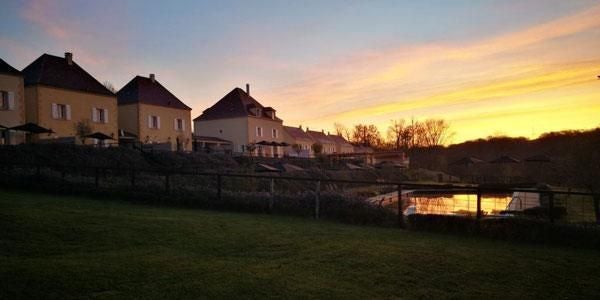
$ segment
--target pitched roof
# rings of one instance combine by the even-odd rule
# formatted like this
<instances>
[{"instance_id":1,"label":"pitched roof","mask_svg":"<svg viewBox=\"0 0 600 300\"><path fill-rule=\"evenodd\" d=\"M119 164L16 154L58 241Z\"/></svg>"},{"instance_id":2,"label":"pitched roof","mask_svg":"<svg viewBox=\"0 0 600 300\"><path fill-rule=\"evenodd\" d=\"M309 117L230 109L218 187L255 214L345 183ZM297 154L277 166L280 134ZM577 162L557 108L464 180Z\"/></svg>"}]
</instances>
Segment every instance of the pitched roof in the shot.
<instances>
[{"instance_id":1,"label":"pitched roof","mask_svg":"<svg viewBox=\"0 0 600 300\"><path fill-rule=\"evenodd\" d=\"M64 58L47 54L43 54L37 59L25 68L22 72L23 73L25 86L34 85L38 84L43 85L73 90L110 96L114 96L114 94L77 64L73 61L70 66Z\"/></svg>"},{"instance_id":2,"label":"pitched roof","mask_svg":"<svg viewBox=\"0 0 600 300\"><path fill-rule=\"evenodd\" d=\"M345 138L339 135L328 135L328 138L332 140L337 144L346 144L352 146Z\"/></svg>"},{"instance_id":3,"label":"pitched roof","mask_svg":"<svg viewBox=\"0 0 600 300\"><path fill-rule=\"evenodd\" d=\"M324 133L320 131L317 131L307 130L308 135L316 141L322 144L335 144L335 141L331 139Z\"/></svg>"},{"instance_id":4,"label":"pitched roof","mask_svg":"<svg viewBox=\"0 0 600 300\"><path fill-rule=\"evenodd\" d=\"M0 73L14 75L18 76L22 76L22 73L4 61L5 60L0 59Z\"/></svg>"},{"instance_id":5,"label":"pitched roof","mask_svg":"<svg viewBox=\"0 0 600 300\"><path fill-rule=\"evenodd\" d=\"M117 92L118 105L122 105L136 103L141 103L179 109L192 110L157 81L152 79L140 76L133 77L133 79Z\"/></svg>"},{"instance_id":6,"label":"pitched roof","mask_svg":"<svg viewBox=\"0 0 600 300\"><path fill-rule=\"evenodd\" d=\"M287 134L291 136L294 139L298 140L302 140L312 142L313 140L303 129L296 127L287 126L283 126L283 128Z\"/></svg>"},{"instance_id":7,"label":"pitched roof","mask_svg":"<svg viewBox=\"0 0 600 300\"><path fill-rule=\"evenodd\" d=\"M235 88L212 106L204 111L201 115L194 119L194 121L201 120L210 120L250 116L271 119L273 119L265 113L266 108L255 99L240 88ZM260 108L261 113L257 116L252 113L251 108ZM274 121L283 121L276 117L275 116Z\"/></svg>"}]
</instances>

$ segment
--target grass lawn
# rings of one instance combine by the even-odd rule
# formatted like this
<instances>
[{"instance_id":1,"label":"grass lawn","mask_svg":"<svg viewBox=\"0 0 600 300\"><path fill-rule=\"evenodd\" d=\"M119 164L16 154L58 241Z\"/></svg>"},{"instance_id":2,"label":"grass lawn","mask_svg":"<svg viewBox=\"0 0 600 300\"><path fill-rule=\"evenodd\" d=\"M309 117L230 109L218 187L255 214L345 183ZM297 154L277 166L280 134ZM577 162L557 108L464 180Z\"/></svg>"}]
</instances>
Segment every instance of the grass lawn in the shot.
<instances>
[{"instance_id":1,"label":"grass lawn","mask_svg":"<svg viewBox=\"0 0 600 300\"><path fill-rule=\"evenodd\" d=\"M134 205L121 202L7 191L0 191L0 298L250 298L481 298L600 298L600 252L594 251L518 244L507 242L378 228L353 226L288 217L214 212Z\"/></svg>"}]
</instances>

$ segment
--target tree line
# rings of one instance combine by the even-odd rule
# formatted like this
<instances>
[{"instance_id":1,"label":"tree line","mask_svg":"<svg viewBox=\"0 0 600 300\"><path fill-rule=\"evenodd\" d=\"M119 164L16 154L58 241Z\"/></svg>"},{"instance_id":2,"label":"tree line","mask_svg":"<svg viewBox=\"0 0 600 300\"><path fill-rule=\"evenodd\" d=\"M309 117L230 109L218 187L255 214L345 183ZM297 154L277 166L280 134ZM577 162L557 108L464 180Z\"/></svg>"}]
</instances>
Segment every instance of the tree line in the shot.
<instances>
[{"instance_id":1,"label":"tree line","mask_svg":"<svg viewBox=\"0 0 600 300\"><path fill-rule=\"evenodd\" d=\"M334 123L334 127L336 134L343 137L347 140L356 145L371 147L376 149L385 150L405 150L413 148L442 146L448 144L451 140L455 133L451 131L449 122L443 119L433 118L421 121L413 119L409 120L403 119L391 120L386 132L385 138L378 128L378 127L372 124L357 124L349 128L339 123Z\"/></svg>"}]
</instances>

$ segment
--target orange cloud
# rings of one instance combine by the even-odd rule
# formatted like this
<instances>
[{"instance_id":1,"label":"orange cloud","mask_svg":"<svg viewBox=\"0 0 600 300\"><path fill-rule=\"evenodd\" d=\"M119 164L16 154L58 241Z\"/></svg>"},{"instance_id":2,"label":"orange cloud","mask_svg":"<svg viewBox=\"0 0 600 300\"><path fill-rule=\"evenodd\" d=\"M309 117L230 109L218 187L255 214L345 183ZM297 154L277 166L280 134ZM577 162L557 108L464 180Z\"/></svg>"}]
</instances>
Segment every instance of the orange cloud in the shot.
<instances>
[{"instance_id":1,"label":"orange cloud","mask_svg":"<svg viewBox=\"0 0 600 300\"><path fill-rule=\"evenodd\" d=\"M419 113L418 117L444 116L444 111L450 111L457 106L478 106L501 110L493 105L493 101L514 102L529 102L532 95L591 83L596 77L600 63L600 54L592 51L600 46L600 17L600 4L578 13L518 31L462 45L438 44L398 48L379 52L353 55L331 63L315 66L307 70L305 79L290 86L273 92L263 99L276 101L281 115L292 124L299 123L328 128L336 121L350 125L361 122L371 122L385 129L390 119ZM494 118L498 127L503 126L498 118ZM583 56L589 61L580 61Z\"/></svg>"}]
</instances>

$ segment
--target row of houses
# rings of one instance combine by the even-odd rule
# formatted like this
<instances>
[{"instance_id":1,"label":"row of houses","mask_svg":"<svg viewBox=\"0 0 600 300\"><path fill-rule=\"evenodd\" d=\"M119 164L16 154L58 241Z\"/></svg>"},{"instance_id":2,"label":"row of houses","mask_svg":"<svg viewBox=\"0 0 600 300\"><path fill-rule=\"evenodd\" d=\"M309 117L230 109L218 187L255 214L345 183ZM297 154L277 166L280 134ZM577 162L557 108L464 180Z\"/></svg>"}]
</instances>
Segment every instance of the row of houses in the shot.
<instances>
[{"instance_id":1,"label":"row of houses","mask_svg":"<svg viewBox=\"0 0 600 300\"><path fill-rule=\"evenodd\" d=\"M273 107L265 107L250 95L250 87L246 84L246 90L235 88L193 120L192 124L190 107L174 95L157 80L153 73L146 77L136 76L116 93L110 90L74 61L73 53L65 53L64 57L44 54L20 71L0 59L0 93L1 97L0 118L1 142L5 144L15 144L27 142L50 142L103 144L110 140L121 143L137 142L167 150L190 151L220 151L270 157L294 156L299 157L315 157L315 151L325 154L342 154L356 152L354 147L342 137L306 128L285 126ZM80 138L77 126L82 123L90 124L91 130L89 135Z\"/></svg>"},{"instance_id":2,"label":"row of houses","mask_svg":"<svg viewBox=\"0 0 600 300\"><path fill-rule=\"evenodd\" d=\"M257 156L274 157L288 156L297 157L315 157L315 149L322 154L347 153L354 153L354 147L342 137L321 131L305 130L301 127L292 127L283 125L283 120L278 117L273 107L266 107L250 95L250 86L246 85L245 91L240 88L235 88L212 106L203 111L201 115L194 119L194 149L201 151L218 151L244 153L249 153Z\"/></svg>"},{"instance_id":3,"label":"row of houses","mask_svg":"<svg viewBox=\"0 0 600 300\"><path fill-rule=\"evenodd\" d=\"M108 140L116 141L122 138L135 139L144 142L155 142L168 143L171 149L191 149L190 108L167 90L151 74L148 78L136 76L116 94L102 84L74 61L72 53L65 53L64 57L44 54L20 71L0 59L0 92L2 96L2 106L0 110L0 125L4 128L2 140L6 144L16 144L26 142L104 143ZM93 132L88 139L77 139L77 125L80 121L88 123ZM40 129L47 129L44 133L40 135Z\"/></svg>"}]
</instances>

